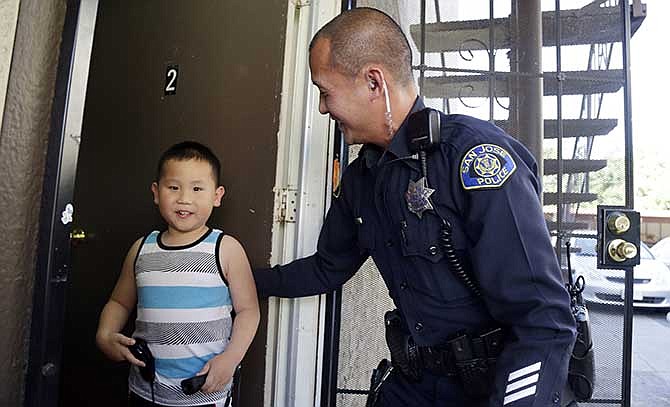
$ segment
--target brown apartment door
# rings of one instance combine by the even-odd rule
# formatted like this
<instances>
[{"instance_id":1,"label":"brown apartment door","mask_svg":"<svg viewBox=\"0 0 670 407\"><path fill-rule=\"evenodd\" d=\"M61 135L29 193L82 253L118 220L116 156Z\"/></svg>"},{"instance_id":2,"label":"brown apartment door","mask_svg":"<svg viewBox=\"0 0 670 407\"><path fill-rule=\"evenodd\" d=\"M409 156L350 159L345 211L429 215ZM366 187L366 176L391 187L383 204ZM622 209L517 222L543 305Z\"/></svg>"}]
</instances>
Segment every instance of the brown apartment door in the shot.
<instances>
[{"instance_id":1,"label":"brown apartment door","mask_svg":"<svg viewBox=\"0 0 670 407\"><path fill-rule=\"evenodd\" d=\"M285 21L284 1L238 2L214 0L109 1L101 0L98 8L75 181L72 262L67 282L62 364L58 400L59 406L125 406L128 364L108 362L95 347L95 333L99 314L113 288L126 252L134 240L161 225L150 191L160 153L171 144L188 139L204 142L223 160L223 182L227 190L222 208L215 210L211 223L236 236L246 247L252 266L264 265L269 257L275 171L277 122ZM245 406L261 405L264 368L263 343L254 345L245 361L240 394ZM265 338L262 328L257 337Z\"/></svg>"}]
</instances>

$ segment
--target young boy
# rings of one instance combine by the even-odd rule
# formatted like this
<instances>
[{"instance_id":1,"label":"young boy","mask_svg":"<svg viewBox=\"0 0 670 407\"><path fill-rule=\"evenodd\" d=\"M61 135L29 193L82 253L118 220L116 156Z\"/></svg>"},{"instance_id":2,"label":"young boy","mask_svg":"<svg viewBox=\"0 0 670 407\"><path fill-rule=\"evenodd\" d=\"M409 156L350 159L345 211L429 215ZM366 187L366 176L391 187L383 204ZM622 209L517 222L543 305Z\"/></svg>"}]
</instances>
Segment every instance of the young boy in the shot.
<instances>
[{"instance_id":1,"label":"young boy","mask_svg":"<svg viewBox=\"0 0 670 407\"><path fill-rule=\"evenodd\" d=\"M108 302L101 313L96 339L99 348L111 359L116 361L127 360L132 364L129 376L130 406L158 405L169 406L228 406L234 372L251 343L259 321L259 310L255 286L244 249L236 239L206 225L214 206L219 207L225 189L219 184L220 162L207 147L195 142L183 142L173 146L163 153L158 164L158 179L151 186L155 203L168 228L161 232L154 231L134 243L127 254L119 278ZM135 338L143 338L155 360L155 381L151 383L143 379L139 368L146 365L131 354L129 347L136 342ZM187 396L180 387L181 380L207 373L206 380L200 391ZM135 305L138 315L132 339L120 333Z\"/></svg>"}]
</instances>

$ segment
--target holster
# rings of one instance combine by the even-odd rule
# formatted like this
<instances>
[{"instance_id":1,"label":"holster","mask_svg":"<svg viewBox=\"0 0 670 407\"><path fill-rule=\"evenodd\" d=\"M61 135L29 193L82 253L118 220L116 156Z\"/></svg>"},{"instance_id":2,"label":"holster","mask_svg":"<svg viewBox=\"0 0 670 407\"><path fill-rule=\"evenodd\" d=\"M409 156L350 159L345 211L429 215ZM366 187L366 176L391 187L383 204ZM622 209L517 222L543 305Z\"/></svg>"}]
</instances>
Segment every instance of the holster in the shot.
<instances>
[{"instance_id":1,"label":"holster","mask_svg":"<svg viewBox=\"0 0 670 407\"><path fill-rule=\"evenodd\" d=\"M593 346L587 308L582 304L577 304L573 306L573 312L577 325L577 338L571 354L568 373L568 383L575 396L578 401L587 401L592 397L594 388L595 376L595 366Z\"/></svg>"},{"instance_id":2,"label":"holster","mask_svg":"<svg viewBox=\"0 0 670 407\"><path fill-rule=\"evenodd\" d=\"M422 364L418 347L409 333L405 328L402 318L398 310L392 310L385 313L385 337L390 352L392 365L396 368L409 380L413 382L420 381L422 376Z\"/></svg>"}]
</instances>

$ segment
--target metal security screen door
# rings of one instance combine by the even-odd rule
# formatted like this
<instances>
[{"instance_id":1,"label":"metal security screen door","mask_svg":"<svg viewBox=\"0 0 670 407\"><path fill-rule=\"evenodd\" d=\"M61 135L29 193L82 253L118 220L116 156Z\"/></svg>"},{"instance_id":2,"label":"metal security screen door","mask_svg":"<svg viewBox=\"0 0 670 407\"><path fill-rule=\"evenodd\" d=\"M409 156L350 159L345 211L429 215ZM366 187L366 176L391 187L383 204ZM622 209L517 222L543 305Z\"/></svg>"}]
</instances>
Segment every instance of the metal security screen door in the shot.
<instances>
[{"instance_id":1,"label":"metal security screen door","mask_svg":"<svg viewBox=\"0 0 670 407\"><path fill-rule=\"evenodd\" d=\"M564 274L567 279L565 241L572 244L572 268L596 288L604 278L593 255L596 242L595 210L598 204L632 206L632 139L630 119L629 44L631 37L643 22L646 9L639 1L569 0L370 0L344 3L344 8L367 6L384 10L399 23L410 40L416 80L427 105L445 112L465 114L491 121L521 141L535 156L543 175L544 211L549 231L555 240ZM382 358L390 358L384 339L383 314L394 306L373 261L369 260L341 290L329 297L328 335L325 359L332 364L324 369L322 406L364 406L372 370ZM622 277L609 277L601 289L595 289L589 305L596 361L596 381L593 399L578 405L630 406L630 358L632 309L624 310L624 282ZM357 147L351 147L347 155L353 159L357 154ZM634 298L638 302L653 302L655 298ZM633 405L645 397L632 394Z\"/></svg>"}]
</instances>

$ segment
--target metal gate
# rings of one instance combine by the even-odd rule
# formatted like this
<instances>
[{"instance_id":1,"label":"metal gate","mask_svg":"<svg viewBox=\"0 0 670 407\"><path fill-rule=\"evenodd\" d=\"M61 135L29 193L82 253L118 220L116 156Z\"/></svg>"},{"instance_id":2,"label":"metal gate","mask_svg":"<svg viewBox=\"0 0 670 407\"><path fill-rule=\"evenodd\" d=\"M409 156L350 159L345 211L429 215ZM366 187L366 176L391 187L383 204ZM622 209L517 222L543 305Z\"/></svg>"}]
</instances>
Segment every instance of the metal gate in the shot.
<instances>
[{"instance_id":1,"label":"metal gate","mask_svg":"<svg viewBox=\"0 0 670 407\"><path fill-rule=\"evenodd\" d=\"M586 277L587 286L602 278L595 266L596 208L598 204L633 206L629 50L630 38L643 22L646 10L641 1L583 0L370 0L357 2L343 1L343 8L370 6L386 11L400 24L412 44L415 75L426 105L450 113L468 114L492 122L523 142L535 156L543 173L544 213L566 277L564 242L572 242L572 269ZM389 357L383 334L383 313L393 306L373 261L369 259L354 277L339 291L329 297L322 406L364 406L371 371L382 358ZM593 294L591 318L596 358L596 383L593 399L579 405L627 406L631 403L630 380L631 365L632 309L624 309L624 280L614 278ZM356 146L343 150L338 158L356 157ZM641 297L635 301L654 301Z\"/></svg>"}]
</instances>

